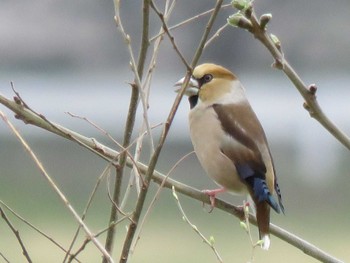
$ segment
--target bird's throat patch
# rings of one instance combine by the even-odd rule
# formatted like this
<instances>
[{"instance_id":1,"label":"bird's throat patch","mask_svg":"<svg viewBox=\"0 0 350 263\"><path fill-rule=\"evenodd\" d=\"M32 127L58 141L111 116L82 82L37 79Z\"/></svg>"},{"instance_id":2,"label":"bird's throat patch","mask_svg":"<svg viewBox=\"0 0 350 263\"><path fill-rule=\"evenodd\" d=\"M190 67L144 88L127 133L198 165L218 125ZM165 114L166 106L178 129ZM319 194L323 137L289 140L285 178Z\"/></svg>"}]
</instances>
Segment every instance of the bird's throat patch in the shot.
<instances>
[{"instance_id":1,"label":"bird's throat patch","mask_svg":"<svg viewBox=\"0 0 350 263\"><path fill-rule=\"evenodd\" d=\"M198 95L193 95L195 96L192 96L188 98L189 100L190 105L190 109L192 109L197 105L198 101Z\"/></svg>"}]
</instances>

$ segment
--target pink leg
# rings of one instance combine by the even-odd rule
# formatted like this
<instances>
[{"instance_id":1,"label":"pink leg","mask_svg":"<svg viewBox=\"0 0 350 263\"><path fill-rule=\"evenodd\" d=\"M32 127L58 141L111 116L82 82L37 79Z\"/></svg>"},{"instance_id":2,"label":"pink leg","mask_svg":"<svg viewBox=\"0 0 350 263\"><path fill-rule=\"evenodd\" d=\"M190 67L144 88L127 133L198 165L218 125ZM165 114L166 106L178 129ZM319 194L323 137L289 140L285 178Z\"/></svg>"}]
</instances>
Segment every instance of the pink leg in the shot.
<instances>
[{"instance_id":1,"label":"pink leg","mask_svg":"<svg viewBox=\"0 0 350 263\"><path fill-rule=\"evenodd\" d=\"M222 188L215 189L211 190L202 190L202 192L208 195L210 199L211 205L211 210L210 208L209 213L212 212L215 206L215 200L216 196L218 193L222 193L227 191L226 189L222 187Z\"/></svg>"}]
</instances>

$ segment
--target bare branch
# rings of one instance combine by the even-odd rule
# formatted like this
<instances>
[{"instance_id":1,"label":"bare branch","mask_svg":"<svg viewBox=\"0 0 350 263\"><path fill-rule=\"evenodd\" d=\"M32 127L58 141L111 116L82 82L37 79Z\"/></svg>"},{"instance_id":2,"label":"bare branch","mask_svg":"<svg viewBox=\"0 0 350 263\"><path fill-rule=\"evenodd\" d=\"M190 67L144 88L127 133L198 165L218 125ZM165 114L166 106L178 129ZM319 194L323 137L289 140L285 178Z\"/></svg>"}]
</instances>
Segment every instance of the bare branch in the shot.
<instances>
[{"instance_id":1,"label":"bare branch","mask_svg":"<svg viewBox=\"0 0 350 263\"><path fill-rule=\"evenodd\" d=\"M22 253L26 259L27 261L27 262L31 263L32 261L24 244L20 236L19 231L15 229L15 228L7 217L5 213L0 206L0 214L1 216L9 227L14 234L20 245L22 249Z\"/></svg>"},{"instance_id":2,"label":"bare branch","mask_svg":"<svg viewBox=\"0 0 350 263\"><path fill-rule=\"evenodd\" d=\"M221 8L223 1L224 0L217 0L215 7L212 13L206 26L203 34L198 47L194 55L191 63L191 67L194 68L197 64L202 53L204 49L205 44L208 38L210 32L212 28L218 14Z\"/></svg>"},{"instance_id":3,"label":"bare branch","mask_svg":"<svg viewBox=\"0 0 350 263\"><path fill-rule=\"evenodd\" d=\"M4 97L0 93L0 103L4 105L17 114L19 118L26 121L26 122L46 130L69 140L74 141L78 140L82 143L80 145L90 150L94 147L95 143L89 138L77 133L57 124L56 123L54 128L50 123L44 121L41 117L25 108L21 105ZM336 263L342 263L342 261L332 256L299 237L273 224L270 224L270 230L271 234L281 239L304 252L306 254L323 262ZM177 192L183 194L201 202L208 204L211 204L209 197L201 191L177 181L169 178L164 181L165 175L155 170L151 176L153 181L158 184L164 184L164 187L171 189L173 185L177 190ZM215 203L215 207L228 213L233 215L243 221L244 215L241 209L220 199L216 199ZM113 150L106 146L104 146L103 156L95 152L99 156L108 161L112 162L119 156L119 152ZM141 174L146 174L148 170L148 166L138 161L137 165ZM127 159L125 164L131 168L134 164L132 160ZM249 216L250 221L253 225L257 225L254 216Z\"/></svg>"},{"instance_id":4,"label":"bare branch","mask_svg":"<svg viewBox=\"0 0 350 263\"><path fill-rule=\"evenodd\" d=\"M161 135L157 146L153 154L149 163L147 171L145 174L145 183L142 188L138 198L135 210L132 218L135 223L132 223L129 225L127 234L122 251L120 259L120 263L125 263L127 260L129 255L129 251L136 231L138 222L142 211L148 190L150 181L151 181L159 156L170 128L172 122L179 105L184 92L185 88L188 84L191 71L187 68L187 74L185 78L184 84L181 91L177 96L174 102L166 121ZM223 0L218 0L215 6L214 11L210 18L205 31L192 61L192 66L196 64L203 50L204 45L214 22L218 12L222 4Z\"/></svg>"},{"instance_id":5,"label":"bare branch","mask_svg":"<svg viewBox=\"0 0 350 263\"><path fill-rule=\"evenodd\" d=\"M69 252L60 244L51 237L35 226L29 222L12 209L5 203L1 200L0 199L0 204L2 205L16 217L21 221L40 234L46 238L63 251L68 254ZM81 262L77 259L76 260L77 262Z\"/></svg>"},{"instance_id":6,"label":"bare branch","mask_svg":"<svg viewBox=\"0 0 350 263\"><path fill-rule=\"evenodd\" d=\"M141 237L140 236L144 223L145 225L146 220L150 214L151 211L160 195L161 191L162 190L167 179L179 164L183 161L189 156L195 152L193 151L185 155L177 161L165 176L163 181L160 184L157 191L154 196L150 203L149 207L148 207L142 220L139 225L136 241L135 239L134 244L132 250L133 251L134 251L138 241Z\"/></svg>"},{"instance_id":7,"label":"bare branch","mask_svg":"<svg viewBox=\"0 0 350 263\"><path fill-rule=\"evenodd\" d=\"M316 98L316 91L314 83L311 85L311 89L305 84L285 58L281 49L281 44L275 35L269 35L266 31L266 26L272 16L269 14L262 15L259 21L257 18L251 1L250 5L229 18L229 23L234 26L237 26L247 30L267 48L275 60L273 66L278 69L282 70L294 85L305 100L304 106L311 116L315 119L327 130L342 144L348 149L350 150L350 138L333 123L326 115L321 108ZM232 19L230 23L230 18Z\"/></svg>"},{"instance_id":8,"label":"bare branch","mask_svg":"<svg viewBox=\"0 0 350 263\"><path fill-rule=\"evenodd\" d=\"M15 128L12 124L0 110L0 116L3 120L9 127L14 134L24 147L29 154L40 171L49 184L58 195L61 200L72 214L77 221L83 228L86 233L92 240L95 245L100 251L110 262L114 262L109 254L97 239L94 238L92 233L90 230L80 217L68 200L63 193L58 187L53 180L46 171L42 164L35 154L23 138Z\"/></svg>"},{"instance_id":9,"label":"bare branch","mask_svg":"<svg viewBox=\"0 0 350 263\"><path fill-rule=\"evenodd\" d=\"M187 70L190 70L190 67L188 63L177 46L175 42L175 39L171 34L169 30L165 19L164 16L158 9L152 0L150 2L150 4L152 8L156 13L160 19L163 25L163 28L165 32L168 36L172 44L174 49L185 66L186 66Z\"/></svg>"},{"instance_id":10,"label":"bare branch","mask_svg":"<svg viewBox=\"0 0 350 263\"><path fill-rule=\"evenodd\" d=\"M71 254L67 262L69 263L73 261L71 260L76 260L76 258L85 248L91 241L91 240L88 236L83 242L81 246L77 250L74 254ZM95 237L97 237L104 233L108 231L108 229L117 225L127 219L130 219L131 214L127 214L124 216L117 220L119 221L114 222L109 226L106 228L102 230L97 233L96 233Z\"/></svg>"},{"instance_id":11,"label":"bare branch","mask_svg":"<svg viewBox=\"0 0 350 263\"><path fill-rule=\"evenodd\" d=\"M215 39L216 38L218 38L223 31L225 29L230 25L227 23L225 24L216 31L213 35L205 44L204 48L205 48L211 44Z\"/></svg>"},{"instance_id":12,"label":"bare branch","mask_svg":"<svg viewBox=\"0 0 350 263\"><path fill-rule=\"evenodd\" d=\"M6 263L10 263L10 262L0 251L0 256L4 259Z\"/></svg>"},{"instance_id":13,"label":"bare branch","mask_svg":"<svg viewBox=\"0 0 350 263\"><path fill-rule=\"evenodd\" d=\"M124 132L123 147L125 148L129 146L134 126L136 113L139 97L141 95L144 116L149 135L151 131L149 127L147 112L147 105L144 94L141 88L141 81L149 43L148 35L149 29L149 5L148 0L143 0L143 23L142 38L138 63L136 64L130 42L130 36L126 34L121 22L120 13L120 0L114 0L115 14L115 18L116 24L125 38L128 48L131 60L131 64L135 77L134 79L135 85L131 85L132 89L127 120ZM124 152L119 159L119 165L116 170L116 177L114 189L113 200L116 205L112 205L110 214L109 225L110 225L118 219L117 208L120 204L120 194L125 164L126 162L127 156ZM115 228L111 227L108 231L105 246L108 251L112 251L112 249L115 237ZM151 146L153 144L152 135L150 137ZM106 259L104 258L102 263L107 263Z\"/></svg>"},{"instance_id":14,"label":"bare branch","mask_svg":"<svg viewBox=\"0 0 350 263\"><path fill-rule=\"evenodd\" d=\"M194 16L187 19L175 25L171 26L168 27L168 30L171 31L185 25L198 19L213 12L214 10L214 8L211 9ZM150 42L154 41L156 38L160 37L163 33L159 32L161 33L159 33L150 39ZM220 7L223 8L231 7L231 4L225 4Z\"/></svg>"},{"instance_id":15,"label":"bare branch","mask_svg":"<svg viewBox=\"0 0 350 263\"><path fill-rule=\"evenodd\" d=\"M183 209L175 190L175 188L173 185L172 189L173 195L176 200L178 207L182 215L184 221L189 224L192 229L198 234L205 244L206 244L212 249L218 260L218 261L222 263L223 261L220 255L214 245L214 239L215 238L211 237L211 240L208 240L200 231L197 227L197 226L192 223L187 216Z\"/></svg>"},{"instance_id":16,"label":"bare branch","mask_svg":"<svg viewBox=\"0 0 350 263\"><path fill-rule=\"evenodd\" d=\"M97 181L91 193L85 208L81 217L83 221L84 220L85 220L89 207L90 209L91 204L103 177L105 177L109 175L111 168L111 164L109 163L97 180ZM73 255L69 254L72 249L78 237L81 227L82 226L79 226L72 240L68 250L63 261L64 263L69 255L69 261L71 261L76 258L77 253L76 253Z\"/></svg>"}]
</instances>

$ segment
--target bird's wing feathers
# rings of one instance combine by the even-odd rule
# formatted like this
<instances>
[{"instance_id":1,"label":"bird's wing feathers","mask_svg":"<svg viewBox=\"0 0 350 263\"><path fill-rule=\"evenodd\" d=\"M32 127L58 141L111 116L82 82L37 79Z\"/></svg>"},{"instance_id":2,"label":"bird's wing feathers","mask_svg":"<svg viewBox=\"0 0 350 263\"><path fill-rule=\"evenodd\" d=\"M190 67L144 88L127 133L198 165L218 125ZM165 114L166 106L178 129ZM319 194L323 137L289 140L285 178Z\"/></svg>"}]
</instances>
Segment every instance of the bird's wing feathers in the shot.
<instances>
[{"instance_id":1,"label":"bird's wing feathers","mask_svg":"<svg viewBox=\"0 0 350 263\"><path fill-rule=\"evenodd\" d=\"M235 164L237 172L242 181L247 184L252 196L259 203L266 200L276 212L279 212L279 207L269 190L266 183L266 167L257 143L266 144L266 138L262 128L256 116L248 104L214 104L213 107L223 128L227 135L231 138L231 142L223 141L221 147L221 151Z\"/></svg>"},{"instance_id":2,"label":"bird's wing feathers","mask_svg":"<svg viewBox=\"0 0 350 263\"><path fill-rule=\"evenodd\" d=\"M249 173L250 169L256 172L260 172L263 180L265 178L266 168L264 163L258 146L256 142L264 143L265 141L264 134L260 124L252 110L246 108L250 105L240 104L214 104L213 108L217 115L223 129L227 135L237 142L236 145L223 142L221 146L223 151L236 165L241 165L243 170ZM251 167L249 170L247 166ZM256 141L252 139L254 137Z\"/></svg>"}]
</instances>

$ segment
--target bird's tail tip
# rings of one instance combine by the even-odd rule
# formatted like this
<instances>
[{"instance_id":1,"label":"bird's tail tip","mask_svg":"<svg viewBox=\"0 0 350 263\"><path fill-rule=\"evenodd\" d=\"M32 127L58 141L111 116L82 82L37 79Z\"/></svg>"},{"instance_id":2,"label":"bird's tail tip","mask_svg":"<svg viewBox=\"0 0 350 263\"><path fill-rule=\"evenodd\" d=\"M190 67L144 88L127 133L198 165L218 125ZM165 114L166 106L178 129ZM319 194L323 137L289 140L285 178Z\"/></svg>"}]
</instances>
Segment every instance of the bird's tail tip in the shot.
<instances>
[{"instance_id":1,"label":"bird's tail tip","mask_svg":"<svg viewBox=\"0 0 350 263\"><path fill-rule=\"evenodd\" d=\"M267 251L269 249L271 241L270 242L270 238L268 234L266 234L262 236L262 241L263 241L261 245L261 247L262 249Z\"/></svg>"}]
</instances>

